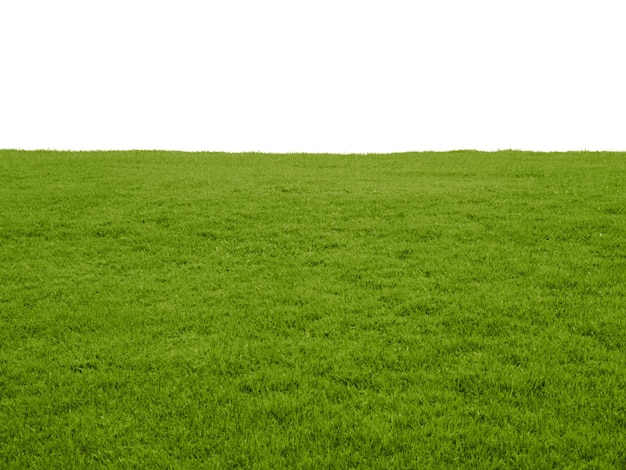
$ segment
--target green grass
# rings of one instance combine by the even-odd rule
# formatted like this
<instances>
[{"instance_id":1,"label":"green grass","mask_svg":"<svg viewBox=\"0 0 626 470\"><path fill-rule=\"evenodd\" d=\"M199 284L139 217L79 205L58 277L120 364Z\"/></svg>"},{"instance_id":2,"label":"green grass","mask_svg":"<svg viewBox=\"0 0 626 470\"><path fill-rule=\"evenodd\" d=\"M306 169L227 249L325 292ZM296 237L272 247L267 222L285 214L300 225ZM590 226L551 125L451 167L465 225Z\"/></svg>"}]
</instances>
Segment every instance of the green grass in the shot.
<instances>
[{"instance_id":1,"label":"green grass","mask_svg":"<svg viewBox=\"0 0 626 470\"><path fill-rule=\"evenodd\" d=\"M451 152L380 155L294 155L146 152L32 152L0 150L0 468L312 468L626 468L626 153Z\"/></svg>"}]
</instances>

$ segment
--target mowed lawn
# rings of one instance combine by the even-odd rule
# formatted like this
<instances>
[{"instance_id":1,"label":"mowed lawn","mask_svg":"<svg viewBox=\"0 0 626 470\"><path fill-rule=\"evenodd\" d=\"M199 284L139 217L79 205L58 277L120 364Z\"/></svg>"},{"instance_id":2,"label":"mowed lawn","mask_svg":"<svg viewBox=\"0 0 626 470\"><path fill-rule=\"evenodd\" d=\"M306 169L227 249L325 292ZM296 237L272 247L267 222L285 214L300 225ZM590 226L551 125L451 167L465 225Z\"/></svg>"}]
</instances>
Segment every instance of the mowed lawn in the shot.
<instances>
[{"instance_id":1,"label":"mowed lawn","mask_svg":"<svg viewBox=\"0 0 626 470\"><path fill-rule=\"evenodd\" d=\"M0 468L398 468L626 468L626 153L449 152L370 155L176 153L172 152L32 152L0 150Z\"/></svg>"}]
</instances>

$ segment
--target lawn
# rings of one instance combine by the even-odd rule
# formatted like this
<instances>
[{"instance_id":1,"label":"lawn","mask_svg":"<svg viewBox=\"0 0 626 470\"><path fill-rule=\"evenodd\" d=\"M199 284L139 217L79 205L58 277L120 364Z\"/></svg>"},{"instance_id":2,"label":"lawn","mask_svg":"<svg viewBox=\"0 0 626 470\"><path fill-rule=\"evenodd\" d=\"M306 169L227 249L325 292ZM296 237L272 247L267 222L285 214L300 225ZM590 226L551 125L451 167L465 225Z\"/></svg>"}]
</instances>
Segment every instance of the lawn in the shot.
<instances>
[{"instance_id":1,"label":"lawn","mask_svg":"<svg viewBox=\"0 0 626 470\"><path fill-rule=\"evenodd\" d=\"M587 152L541 153L514 151L368 155L183 153L154 151L70 152L1 150L0 155L0 468L329 468L473 468L626 468L626 153Z\"/></svg>"}]
</instances>

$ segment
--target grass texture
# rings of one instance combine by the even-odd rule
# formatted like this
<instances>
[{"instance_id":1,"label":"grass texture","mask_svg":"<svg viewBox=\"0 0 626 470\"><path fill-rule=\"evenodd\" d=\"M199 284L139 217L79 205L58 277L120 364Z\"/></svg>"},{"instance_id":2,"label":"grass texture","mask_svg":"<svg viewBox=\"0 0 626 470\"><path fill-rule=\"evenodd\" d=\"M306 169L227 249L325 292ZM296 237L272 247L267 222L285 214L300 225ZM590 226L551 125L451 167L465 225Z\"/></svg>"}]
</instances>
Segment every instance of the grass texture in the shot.
<instances>
[{"instance_id":1,"label":"grass texture","mask_svg":"<svg viewBox=\"0 0 626 470\"><path fill-rule=\"evenodd\" d=\"M140 152L69 152L0 150L0 468L283 468L324 469L371 468L626 468L626 153L538 153L515 151L360 155Z\"/></svg>"}]
</instances>

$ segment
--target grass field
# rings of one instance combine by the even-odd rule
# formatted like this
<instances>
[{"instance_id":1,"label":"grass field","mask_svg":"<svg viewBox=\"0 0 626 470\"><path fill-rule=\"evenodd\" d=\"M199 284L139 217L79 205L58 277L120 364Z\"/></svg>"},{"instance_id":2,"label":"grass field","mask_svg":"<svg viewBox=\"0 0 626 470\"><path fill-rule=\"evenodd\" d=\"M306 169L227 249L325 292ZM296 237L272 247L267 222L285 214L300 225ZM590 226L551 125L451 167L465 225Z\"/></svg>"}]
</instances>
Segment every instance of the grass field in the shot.
<instances>
[{"instance_id":1,"label":"grass field","mask_svg":"<svg viewBox=\"0 0 626 470\"><path fill-rule=\"evenodd\" d=\"M31 152L0 150L0 468L397 468L626 468L626 153L449 152L376 155L294 155L146 152Z\"/></svg>"}]
</instances>

